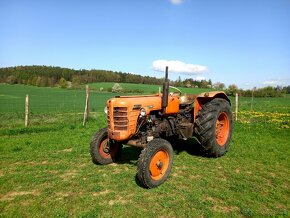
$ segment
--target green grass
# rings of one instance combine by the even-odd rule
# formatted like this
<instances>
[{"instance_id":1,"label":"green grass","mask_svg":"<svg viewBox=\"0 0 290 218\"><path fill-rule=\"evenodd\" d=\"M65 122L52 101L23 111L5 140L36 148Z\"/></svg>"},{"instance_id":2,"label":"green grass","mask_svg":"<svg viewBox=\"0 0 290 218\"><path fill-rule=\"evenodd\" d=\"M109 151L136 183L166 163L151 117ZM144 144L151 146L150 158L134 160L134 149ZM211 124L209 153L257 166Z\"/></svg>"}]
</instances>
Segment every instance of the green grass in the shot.
<instances>
[{"instance_id":1,"label":"green grass","mask_svg":"<svg viewBox=\"0 0 290 218\"><path fill-rule=\"evenodd\" d=\"M195 154L194 145L190 143L175 145L174 164L170 177L164 184L155 189L149 190L139 187L135 181L136 169L136 163L140 150L133 147L125 147L120 162L110 165L102 166L93 164L90 159L88 148L91 136L99 128L105 125L105 117L101 116L96 120L90 121L86 127L77 126L72 128L60 126L44 126L25 129L2 130L0 141L0 214L6 217L54 217L58 216L89 217L99 216L120 217L256 217L274 216L289 217L289 144L290 138L289 129L279 129L274 126L268 126L261 124L248 125L240 123L235 123L235 131L229 152L224 157L216 159L202 157Z\"/></svg>"},{"instance_id":2,"label":"green grass","mask_svg":"<svg viewBox=\"0 0 290 218\"><path fill-rule=\"evenodd\" d=\"M242 112L239 122L235 122L233 137L228 154L218 159L202 157L198 155L195 148L196 144L189 142L175 144L174 163L169 179L162 185L155 189L148 190L140 187L135 181L137 160L140 153L138 148L125 146L120 161L111 165L100 166L92 164L89 153L89 145L92 135L100 128L106 126L104 113L96 113L85 127L81 126L82 114L75 116L72 123L70 116L63 117L63 113L70 110L73 105L65 106L64 110L43 107L38 113L31 114L36 117L30 128L23 128L23 125L13 118L7 107L3 102L20 97L19 104L24 101L25 94L35 95L34 99L40 104L44 100L51 102L63 101L67 103L73 101L83 105L83 91L68 90L22 86L12 86L0 85L0 109L1 113L0 138L0 217L7 217L289 217L289 209L290 193L289 189L290 123L290 107L289 94L284 98L254 99L252 113L250 110L251 98L240 98L240 108ZM22 115L16 109L14 113L21 121ZM50 93L54 97L49 101ZM100 99L97 93L95 98ZM95 104L100 104L97 99Z\"/></svg>"},{"instance_id":3,"label":"green grass","mask_svg":"<svg viewBox=\"0 0 290 218\"><path fill-rule=\"evenodd\" d=\"M27 93L29 96L30 111L33 113L53 113L57 112L61 113L66 112L83 112L85 103L85 90L72 90L56 88L48 88L31 86L21 85L14 85L0 84L0 113L19 112L25 111L24 110L25 97ZM91 111L101 111L104 109L106 100L116 95L115 93L99 93L92 91L90 101Z\"/></svg>"},{"instance_id":4,"label":"green grass","mask_svg":"<svg viewBox=\"0 0 290 218\"><path fill-rule=\"evenodd\" d=\"M162 85L153 85L141 84L123 83L119 83L123 89L128 90L141 90L146 94L158 93L159 89L160 88L162 92ZM213 89L192 88L177 87L184 93L193 94L197 94L203 92L212 91ZM105 90L109 89L107 88L112 88L115 83L110 83L104 82L102 83L92 83L88 85L93 89L97 90L101 90L99 89L102 88ZM169 90L174 91L174 89L171 89Z\"/></svg>"}]
</instances>

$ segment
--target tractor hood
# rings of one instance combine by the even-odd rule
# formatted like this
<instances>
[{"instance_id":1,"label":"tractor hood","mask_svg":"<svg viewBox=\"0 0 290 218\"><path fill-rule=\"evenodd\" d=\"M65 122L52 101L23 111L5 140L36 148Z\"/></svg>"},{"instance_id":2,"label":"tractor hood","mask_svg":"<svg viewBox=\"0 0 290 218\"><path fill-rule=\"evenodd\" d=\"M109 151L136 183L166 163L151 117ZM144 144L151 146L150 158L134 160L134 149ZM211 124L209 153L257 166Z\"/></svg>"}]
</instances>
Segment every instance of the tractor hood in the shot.
<instances>
[{"instance_id":1,"label":"tractor hood","mask_svg":"<svg viewBox=\"0 0 290 218\"><path fill-rule=\"evenodd\" d=\"M135 110L141 110L139 109L144 108L147 110L160 110L161 108L161 97L162 95L156 94L157 95L152 95L132 96L117 96L114 98L109 99L107 102L107 106L108 108L115 107L127 107L129 110L129 112Z\"/></svg>"}]
</instances>

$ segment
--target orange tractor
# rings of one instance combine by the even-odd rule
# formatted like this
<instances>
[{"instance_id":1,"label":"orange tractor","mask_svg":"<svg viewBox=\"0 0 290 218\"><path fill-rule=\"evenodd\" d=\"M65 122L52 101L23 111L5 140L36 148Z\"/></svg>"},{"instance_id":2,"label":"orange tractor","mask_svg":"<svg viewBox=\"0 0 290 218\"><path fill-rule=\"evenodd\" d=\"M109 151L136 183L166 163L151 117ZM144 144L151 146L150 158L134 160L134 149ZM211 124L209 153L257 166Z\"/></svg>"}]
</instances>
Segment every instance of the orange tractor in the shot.
<instances>
[{"instance_id":1,"label":"orange tractor","mask_svg":"<svg viewBox=\"0 0 290 218\"><path fill-rule=\"evenodd\" d=\"M93 162L97 164L109 164L115 161L120 155L123 144L140 147L143 148L138 160L137 169L137 178L144 187L153 188L163 183L168 177L172 168L173 158L173 149L168 139L175 138L185 140L195 137L204 154L211 157L218 157L224 155L228 149L232 134L232 117L230 101L224 92L208 92L197 95L183 95L178 88L171 87L178 91L169 94L168 66L166 67L165 78L162 94L135 96L117 96L108 100L105 109L107 116L108 127L99 130L94 136L90 145L90 152Z\"/></svg>"}]
</instances>

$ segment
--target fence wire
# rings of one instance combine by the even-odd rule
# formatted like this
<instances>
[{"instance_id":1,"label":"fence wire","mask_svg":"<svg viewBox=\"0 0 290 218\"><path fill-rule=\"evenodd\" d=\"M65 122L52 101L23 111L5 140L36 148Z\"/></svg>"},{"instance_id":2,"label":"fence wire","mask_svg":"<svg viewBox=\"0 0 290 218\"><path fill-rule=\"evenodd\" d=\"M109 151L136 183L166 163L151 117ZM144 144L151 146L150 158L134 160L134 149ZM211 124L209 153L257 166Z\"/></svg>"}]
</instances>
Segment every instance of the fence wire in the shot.
<instances>
[{"instance_id":1,"label":"fence wire","mask_svg":"<svg viewBox=\"0 0 290 218\"><path fill-rule=\"evenodd\" d=\"M83 115L85 107L86 95L85 90L73 90L53 88L49 88L20 85L11 85L1 84L0 89L0 127L20 126L24 126L25 108L25 98L28 93L29 97L29 125L40 125L48 123L80 124L82 124ZM260 122L279 121L282 125L290 123L290 107L289 105L290 99L288 94L285 98L253 98L239 97L238 108L238 121L249 122L259 121ZM89 106L90 108L90 119L93 119L100 115L104 114L103 110L108 99L114 97L116 93L101 92L92 90L90 92ZM232 109L233 113L235 110L235 97L230 97Z\"/></svg>"},{"instance_id":2,"label":"fence wire","mask_svg":"<svg viewBox=\"0 0 290 218\"><path fill-rule=\"evenodd\" d=\"M29 125L35 125L49 123L81 123L83 116L85 106L86 96L85 90L72 90L49 88L42 88L30 86L10 86L5 89L5 85L1 85L0 92L0 116L1 122L0 126L4 127L14 125L24 125L25 109L25 98L27 94L29 97ZM91 117L97 116L95 114L102 114L107 100L115 96L115 93L104 93L92 91L90 93L89 105Z\"/></svg>"}]
</instances>

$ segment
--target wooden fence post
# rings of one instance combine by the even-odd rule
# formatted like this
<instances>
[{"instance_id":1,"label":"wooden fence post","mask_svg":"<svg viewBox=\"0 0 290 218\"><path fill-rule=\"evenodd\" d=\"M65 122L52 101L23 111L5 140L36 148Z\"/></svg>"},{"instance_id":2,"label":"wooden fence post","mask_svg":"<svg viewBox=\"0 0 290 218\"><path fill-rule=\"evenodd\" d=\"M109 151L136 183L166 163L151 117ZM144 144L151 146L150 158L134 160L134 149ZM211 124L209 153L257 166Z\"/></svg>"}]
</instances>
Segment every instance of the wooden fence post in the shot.
<instances>
[{"instance_id":1,"label":"wooden fence post","mask_svg":"<svg viewBox=\"0 0 290 218\"><path fill-rule=\"evenodd\" d=\"M27 93L25 100L25 127L28 127L28 122L29 116L28 118L29 112L29 96Z\"/></svg>"},{"instance_id":2,"label":"wooden fence post","mask_svg":"<svg viewBox=\"0 0 290 218\"><path fill-rule=\"evenodd\" d=\"M238 93L236 93L235 96L235 121L239 120L238 119Z\"/></svg>"},{"instance_id":3,"label":"wooden fence post","mask_svg":"<svg viewBox=\"0 0 290 218\"><path fill-rule=\"evenodd\" d=\"M251 103L251 108L250 109L252 113L253 106L254 92L256 88L255 86L252 90L252 94Z\"/></svg>"},{"instance_id":4,"label":"wooden fence post","mask_svg":"<svg viewBox=\"0 0 290 218\"><path fill-rule=\"evenodd\" d=\"M90 90L88 85L86 85L86 97L85 108L83 121L83 125L84 127L85 123L88 119L89 115L89 110L90 112L89 108L89 104Z\"/></svg>"}]
</instances>

